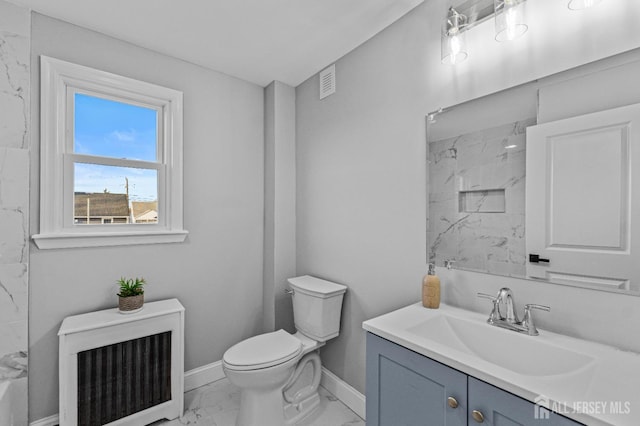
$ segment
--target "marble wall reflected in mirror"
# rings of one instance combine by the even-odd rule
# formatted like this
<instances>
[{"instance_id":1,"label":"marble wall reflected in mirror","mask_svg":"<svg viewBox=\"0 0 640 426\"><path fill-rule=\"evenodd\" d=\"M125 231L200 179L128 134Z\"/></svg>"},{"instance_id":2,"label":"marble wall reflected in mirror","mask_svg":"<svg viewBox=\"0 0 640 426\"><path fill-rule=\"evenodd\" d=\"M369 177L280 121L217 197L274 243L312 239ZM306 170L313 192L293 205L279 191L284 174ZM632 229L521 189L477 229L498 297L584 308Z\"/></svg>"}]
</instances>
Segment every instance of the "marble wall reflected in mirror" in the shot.
<instances>
[{"instance_id":1,"label":"marble wall reflected in mirror","mask_svg":"<svg viewBox=\"0 0 640 426\"><path fill-rule=\"evenodd\" d=\"M528 127L640 102L640 88L631 83L635 75L640 75L640 50L635 50L539 80L434 112L427 115L428 167L428 197L427 240L428 261L440 266L451 260L455 268L506 276L528 278L531 270L527 251L526 206L526 131ZM632 294L640 294L640 283L632 282L624 287L614 288L594 288ZM592 284L578 282L558 283L593 288Z\"/></svg>"},{"instance_id":2,"label":"marble wall reflected in mirror","mask_svg":"<svg viewBox=\"0 0 640 426\"><path fill-rule=\"evenodd\" d=\"M430 187L429 200L430 222L429 244L430 262L443 265L445 260L454 259L458 267L506 275L525 276L525 180L525 134L527 126L535 124L535 116L460 135L429 142L430 162L429 177Z\"/></svg>"}]
</instances>

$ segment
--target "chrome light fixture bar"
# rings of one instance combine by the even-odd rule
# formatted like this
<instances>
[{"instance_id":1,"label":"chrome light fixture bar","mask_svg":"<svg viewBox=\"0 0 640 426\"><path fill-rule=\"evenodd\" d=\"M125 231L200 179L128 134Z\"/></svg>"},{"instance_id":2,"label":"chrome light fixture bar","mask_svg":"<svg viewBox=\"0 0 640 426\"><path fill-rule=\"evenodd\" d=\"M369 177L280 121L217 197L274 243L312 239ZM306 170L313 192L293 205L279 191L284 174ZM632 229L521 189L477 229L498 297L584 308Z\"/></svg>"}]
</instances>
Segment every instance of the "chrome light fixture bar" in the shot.
<instances>
[{"instance_id":1,"label":"chrome light fixture bar","mask_svg":"<svg viewBox=\"0 0 640 426\"><path fill-rule=\"evenodd\" d=\"M500 41L513 39L525 33L528 27L524 20L525 16L524 4L526 0L448 0L450 7L447 9L441 32L441 63L454 65L463 61L469 56L466 44L466 32L473 27L491 18L495 19L496 31L496 40ZM580 0L584 1L599 1L597 0Z\"/></svg>"},{"instance_id":2,"label":"chrome light fixture bar","mask_svg":"<svg viewBox=\"0 0 640 426\"><path fill-rule=\"evenodd\" d=\"M465 60L468 56L466 45L466 34L465 30L467 23L467 18L465 15L458 13L456 9L450 7L447 12L447 16L443 30L441 40L442 45L441 50L442 54L441 59L443 63L454 65Z\"/></svg>"},{"instance_id":3,"label":"chrome light fixture bar","mask_svg":"<svg viewBox=\"0 0 640 426\"><path fill-rule=\"evenodd\" d=\"M443 63L454 65L463 61L469 56L466 44L466 33L469 29L493 16L495 23L495 40L500 42L517 39L527 32L528 26L526 19L527 0L447 0L448 4L453 6L448 8L442 29L441 46L441 58ZM602 2L602 0L568 0L568 8L572 10L580 10L593 7Z\"/></svg>"}]
</instances>

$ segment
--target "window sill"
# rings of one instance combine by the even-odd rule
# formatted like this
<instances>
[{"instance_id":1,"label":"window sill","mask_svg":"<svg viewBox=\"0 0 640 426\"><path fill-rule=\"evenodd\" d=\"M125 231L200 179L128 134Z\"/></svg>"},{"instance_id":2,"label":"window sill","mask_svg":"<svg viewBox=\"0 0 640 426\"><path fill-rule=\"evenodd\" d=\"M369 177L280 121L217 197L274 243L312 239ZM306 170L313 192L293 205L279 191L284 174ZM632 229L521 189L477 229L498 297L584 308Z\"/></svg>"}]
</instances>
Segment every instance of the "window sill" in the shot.
<instances>
[{"instance_id":1,"label":"window sill","mask_svg":"<svg viewBox=\"0 0 640 426\"><path fill-rule=\"evenodd\" d=\"M96 247L117 246L184 242L189 232L183 229L182 231L123 232L109 233L65 233L37 234L32 236L33 241L39 249L78 248L83 247Z\"/></svg>"}]
</instances>

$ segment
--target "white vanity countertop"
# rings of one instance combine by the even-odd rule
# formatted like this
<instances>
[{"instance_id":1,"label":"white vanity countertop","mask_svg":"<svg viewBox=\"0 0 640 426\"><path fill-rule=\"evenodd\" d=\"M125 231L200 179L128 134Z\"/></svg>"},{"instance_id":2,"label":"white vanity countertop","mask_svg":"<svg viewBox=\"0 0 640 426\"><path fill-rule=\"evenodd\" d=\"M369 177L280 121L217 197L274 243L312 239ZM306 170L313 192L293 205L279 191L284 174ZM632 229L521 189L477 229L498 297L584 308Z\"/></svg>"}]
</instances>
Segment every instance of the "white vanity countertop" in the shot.
<instances>
[{"instance_id":1,"label":"white vanity countertop","mask_svg":"<svg viewBox=\"0 0 640 426\"><path fill-rule=\"evenodd\" d=\"M539 336L528 336L486 324L487 315L481 314L442 304L435 310L424 308L420 302L364 322L363 328L372 333L533 402L541 396L548 398L550 408L565 416L588 425L640 426L640 353L627 352L608 346L541 330ZM435 327L445 322L439 321L443 316L464 321L472 321L474 327L491 327L486 345L499 345L495 348L517 363L521 358L531 358L530 353L522 354L531 343L540 343L541 348L568 351L590 360L580 367L567 373L558 368L540 366L540 370L555 371L551 374L539 375L535 373L536 366L526 365L522 370L530 369L533 373L521 374L475 355L468 350L459 349L464 346L441 343L454 338L434 339L428 335L436 336L447 330L429 330L430 324Z\"/></svg>"}]
</instances>

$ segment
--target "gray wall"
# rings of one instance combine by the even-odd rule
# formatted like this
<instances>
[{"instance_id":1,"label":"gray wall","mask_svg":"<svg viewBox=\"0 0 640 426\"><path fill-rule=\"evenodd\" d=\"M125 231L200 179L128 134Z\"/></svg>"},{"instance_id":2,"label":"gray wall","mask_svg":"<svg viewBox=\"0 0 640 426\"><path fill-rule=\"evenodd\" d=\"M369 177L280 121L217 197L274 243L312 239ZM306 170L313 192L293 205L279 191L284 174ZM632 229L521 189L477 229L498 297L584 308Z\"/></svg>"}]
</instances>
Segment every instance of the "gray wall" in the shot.
<instances>
[{"instance_id":1,"label":"gray wall","mask_svg":"<svg viewBox=\"0 0 640 426\"><path fill-rule=\"evenodd\" d=\"M364 358L365 336L361 327L362 321L419 300L422 276L426 273L426 166L424 98L426 91L424 7L420 7L336 63L336 93L322 100L318 100L318 80L317 75L296 88L297 161L297 271L299 275L306 273L347 285L348 289L343 304L340 335L321 350L324 366L360 391L364 393Z\"/></svg>"},{"instance_id":2,"label":"gray wall","mask_svg":"<svg viewBox=\"0 0 640 426\"><path fill-rule=\"evenodd\" d=\"M189 370L221 359L224 352L232 344L262 331L263 213L263 89L258 86L37 14L32 15L32 119L31 234L38 233L39 195L39 67L38 56L42 54L184 91L184 202L185 226L190 232L186 243L103 248L39 250L31 243L30 288L30 417L32 421L57 413L57 368L58 340L56 334L61 321L65 316L117 306L115 279L121 276L144 276L149 283L146 292L147 301L177 297L186 308L186 340L185 369Z\"/></svg>"},{"instance_id":3,"label":"gray wall","mask_svg":"<svg viewBox=\"0 0 640 426\"><path fill-rule=\"evenodd\" d=\"M381 33L337 62L337 93L319 101L317 74L296 89L297 148L297 274L311 273L350 286L344 303L341 335L321 350L325 366L360 391L364 392L365 374L364 361L365 343L362 321L419 300L422 276L426 273L426 170L425 115L441 106L446 107L640 46L640 30L630 23L628 13L637 13L640 3L629 1L626 10L617 11L607 8L571 15L564 2L542 0L534 3L566 19L566 25L547 32L533 24L544 26L544 15L534 19L529 35L511 45L495 43L491 35L493 23L489 20L468 32L470 59L454 68L440 64L440 20L443 15L444 0L426 1ZM521 302L546 303L554 308L553 315L540 320L544 328L628 347L621 333L614 332L626 319L639 326L638 298L491 276L478 273L445 270L441 269L445 301L488 313L486 304L476 301L475 291L497 291L500 285L510 285ZM610 31L609 18L616 13L628 24ZM582 327L582 321L588 314L597 319ZM596 309L598 299L604 306ZM593 312L604 312L598 318Z\"/></svg>"},{"instance_id":4,"label":"gray wall","mask_svg":"<svg viewBox=\"0 0 640 426\"><path fill-rule=\"evenodd\" d=\"M292 309L292 298L283 291L288 287L286 279L295 276L296 269L295 210L296 201L295 196L295 88L275 80L265 88L265 114L264 118L265 138L265 210L263 300L263 323L265 332L282 329L295 333Z\"/></svg>"}]
</instances>

